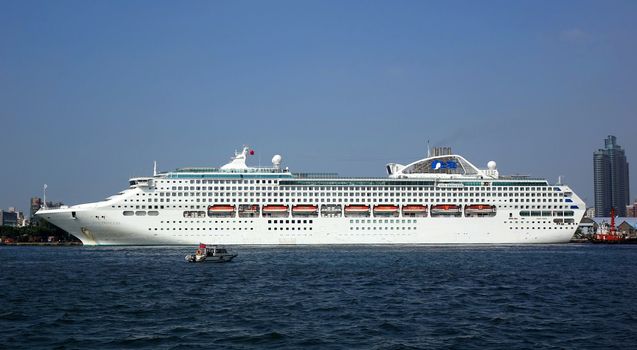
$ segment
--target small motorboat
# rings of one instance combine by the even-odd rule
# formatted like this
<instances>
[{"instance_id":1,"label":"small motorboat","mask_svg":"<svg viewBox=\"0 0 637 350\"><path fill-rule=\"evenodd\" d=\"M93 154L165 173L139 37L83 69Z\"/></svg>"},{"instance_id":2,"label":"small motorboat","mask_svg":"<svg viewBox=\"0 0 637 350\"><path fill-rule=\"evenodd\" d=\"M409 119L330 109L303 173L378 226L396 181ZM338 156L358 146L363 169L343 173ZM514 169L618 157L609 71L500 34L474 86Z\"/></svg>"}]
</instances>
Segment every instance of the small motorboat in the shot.
<instances>
[{"instance_id":1,"label":"small motorboat","mask_svg":"<svg viewBox=\"0 0 637 350\"><path fill-rule=\"evenodd\" d=\"M230 251L225 248L215 245L208 247L204 244L200 244L199 248L198 248L194 254L187 255L185 258L186 261L191 262L203 262L207 261L220 263L223 262L229 262L239 254Z\"/></svg>"}]
</instances>

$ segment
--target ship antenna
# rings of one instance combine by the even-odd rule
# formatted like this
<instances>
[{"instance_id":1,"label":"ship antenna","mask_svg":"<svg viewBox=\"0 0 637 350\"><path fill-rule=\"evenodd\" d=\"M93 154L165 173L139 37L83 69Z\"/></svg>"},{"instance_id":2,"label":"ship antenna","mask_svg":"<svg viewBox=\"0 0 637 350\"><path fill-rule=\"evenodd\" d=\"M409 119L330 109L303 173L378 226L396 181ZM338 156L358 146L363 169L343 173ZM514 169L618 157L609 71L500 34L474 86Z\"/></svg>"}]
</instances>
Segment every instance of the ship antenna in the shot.
<instances>
[{"instance_id":1,"label":"ship antenna","mask_svg":"<svg viewBox=\"0 0 637 350\"><path fill-rule=\"evenodd\" d=\"M427 156L428 158L431 157L430 147L429 140L427 140Z\"/></svg>"},{"instance_id":2,"label":"ship antenna","mask_svg":"<svg viewBox=\"0 0 637 350\"><path fill-rule=\"evenodd\" d=\"M154 177L157 176L157 161L154 161L153 174Z\"/></svg>"},{"instance_id":3,"label":"ship antenna","mask_svg":"<svg viewBox=\"0 0 637 350\"><path fill-rule=\"evenodd\" d=\"M44 184L43 187L43 203L42 207L45 209L47 209L46 206L46 190L48 186L46 185L48 184Z\"/></svg>"}]
</instances>

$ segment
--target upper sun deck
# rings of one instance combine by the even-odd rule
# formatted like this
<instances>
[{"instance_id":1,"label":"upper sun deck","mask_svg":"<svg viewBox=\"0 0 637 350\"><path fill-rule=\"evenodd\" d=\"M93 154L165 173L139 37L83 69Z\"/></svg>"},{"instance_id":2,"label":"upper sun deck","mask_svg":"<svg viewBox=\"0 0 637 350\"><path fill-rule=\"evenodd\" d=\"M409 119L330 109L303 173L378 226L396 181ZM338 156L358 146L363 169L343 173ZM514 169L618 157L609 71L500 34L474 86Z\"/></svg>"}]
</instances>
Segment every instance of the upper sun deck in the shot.
<instances>
[{"instance_id":1,"label":"upper sun deck","mask_svg":"<svg viewBox=\"0 0 637 350\"><path fill-rule=\"evenodd\" d=\"M430 157L413 162L407 165L403 165L394 163L387 164L387 171L390 178L417 178L440 179L499 179L499 173L493 160L488 163L488 169L484 170L479 169L461 156L457 155L444 155L440 156Z\"/></svg>"},{"instance_id":2,"label":"upper sun deck","mask_svg":"<svg viewBox=\"0 0 637 350\"><path fill-rule=\"evenodd\" d=\"M162 174L163 177L172 179L189 178L290 178L294 176L286 169L266 168L259 167L240 169L230 169L201 167L188 167L186 168L179 168L174 171Z\"/></svg>"},{"instance_id":3,"label":"upper sun deck","mask_svg":"<svg viewBox=\"0 0 637 350\"><path fill-rule=\"evenodd\" d=\"M266 178L271 179L301 179L308 178L317 179L334 178L339 176L335 173L320 173L308 172L292 173L286 168L282 169L280 165L282 160L281 155L275 155L272 159L272 167L251 167L246 164L247 157L255 153L247 147L244 147L241 152L235 152L235 155L231 158L230 162L220 167L188 167L180 168L169 172L155 173L155 177L173 179L198 178L237 179Z\"/></svg>"},{"instance_id":4,"label":"upper sun deck","mask_svg":"<svg viewBox=\"0 0 637 350\"><path fill-rule=\"evenodd\" d=\"M293 176L288 169L280 169L281 157L277 155L272 159L273 167L249 167L246 163L247 157L255 153L247 147L245 145L240 153L235 151L235 155L231 158L230 162L220 167L189 167L179 168L174 171L159 174L160 177L175 179L182 178L264 178L291 178Z\"/></svg>"},{"instance_id":5,"label":"upper sun deck","mask_svg":"<svg viewBox=\"0 0 637 350\"><path fill-rule=\"evenodd\" d=\"M400 179L408 181L423 181L435 183L456 182L468 183L489 181L494 183L507 184L520 183L547 186L548 182L544 179L534 178L523 176L500 176L494 161L490 161L487 165L488 169L479 169L460 155L444 155L424 158L406 165L391 163L386 166L388 177L375 178L371 177L358 178L352 177L341 177L334 173L292 173L287 168L281 168L281 156L275 155L272 159L272 167L251 167L246 164L247 157L255 153L245 146L241 152L235 152L229 163L219 167L184 167L169 172L155 173L154 178L175 179L272 179L285 180L286 183L292 180L306 181L311 179L322 181L336 181L340 183L350 181L380 181L385 180L393 182ZM153 178L132 179L137 184L146 185L146 181Z\"/></svg>"},{"instance_id":6,"label":"upper sun deck","mask_svg":"<svg viewBox=\"0 0 637 350\"><path fill-rule=\"evenodd\" d=\"M229 173L234 174L257 173L287 173L290 172L286 169L281 169L261 167L250 167L243 169L227 169L211 167L186 167L182 168L179 168L171 173Z\"/></svg>"}]
</instances>

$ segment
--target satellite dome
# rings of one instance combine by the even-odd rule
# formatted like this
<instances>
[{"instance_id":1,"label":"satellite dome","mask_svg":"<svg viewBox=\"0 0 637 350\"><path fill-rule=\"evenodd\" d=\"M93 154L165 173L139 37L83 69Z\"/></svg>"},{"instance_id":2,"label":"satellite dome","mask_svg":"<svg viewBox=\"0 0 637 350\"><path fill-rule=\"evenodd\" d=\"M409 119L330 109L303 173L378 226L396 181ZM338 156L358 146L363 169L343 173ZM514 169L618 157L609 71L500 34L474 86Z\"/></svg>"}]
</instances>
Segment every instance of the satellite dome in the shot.
<instances>
[{"instance_id":1,"label":"satellite dome","mask_svg":"<svg viewBox=\"0 0 637 350\"><path fill-rule=\"evenodd\" d=\"M487 165L489 170L495 170L496 168L496 162L492 160L493 161L489 161Z\"/></svg>"},{"instance_id":2,"label":"satellite dome","mask_svg":"<svg viewBox=\"0 0 637 350\"><path fill-rule=\"evenodd\" d=\"M274 155L272 159L272 162L275 167L277 167L281 164L282 158L282 156L277 154L278 155Z\"/></svg>"}]
</instances>

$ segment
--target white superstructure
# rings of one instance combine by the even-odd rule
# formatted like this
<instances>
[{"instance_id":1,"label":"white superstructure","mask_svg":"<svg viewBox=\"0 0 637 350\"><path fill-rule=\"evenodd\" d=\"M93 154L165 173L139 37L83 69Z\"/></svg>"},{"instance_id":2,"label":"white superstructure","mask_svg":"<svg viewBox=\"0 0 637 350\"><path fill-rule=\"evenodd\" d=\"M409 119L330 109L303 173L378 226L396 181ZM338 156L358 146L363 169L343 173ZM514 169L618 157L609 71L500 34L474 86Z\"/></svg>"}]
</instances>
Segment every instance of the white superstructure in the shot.
<instances>
[{"instance_id":1,"label":"white superstructure","mask_svg":"<svg viewBox=\"0 0 637 350\"><path fill-rule=\"evenodd\" d=\"M131 178L127 189L103 201L50 210L42 209L35 214L78 237L85 245L192 245L202 242L214 244L337 244L542 243L569 242L585 212L585 204L567 185L550 185L546 180L523 177L504 177L499 175L495 162L490 161L486 170L479 169L459 155L446 155L426 158L407 165L387 164L388 178L345 178L330 174L293 173L281 167L282 156L274 155L272 168L249 167L245 162L252 152L245 146L229 163L219 168L183 168L149 177Z\"/></svg>"}]
</instances>

